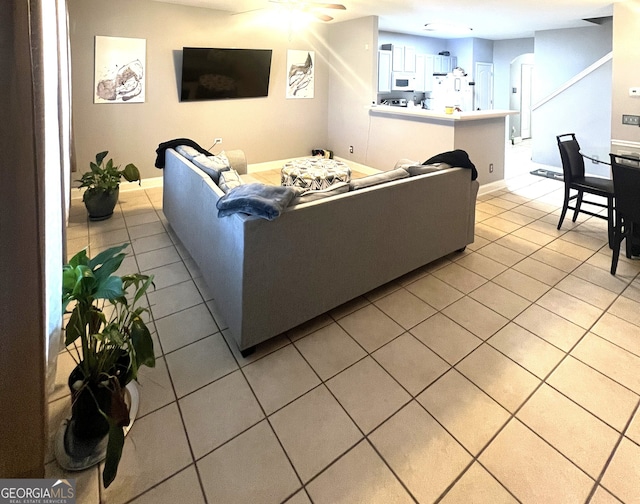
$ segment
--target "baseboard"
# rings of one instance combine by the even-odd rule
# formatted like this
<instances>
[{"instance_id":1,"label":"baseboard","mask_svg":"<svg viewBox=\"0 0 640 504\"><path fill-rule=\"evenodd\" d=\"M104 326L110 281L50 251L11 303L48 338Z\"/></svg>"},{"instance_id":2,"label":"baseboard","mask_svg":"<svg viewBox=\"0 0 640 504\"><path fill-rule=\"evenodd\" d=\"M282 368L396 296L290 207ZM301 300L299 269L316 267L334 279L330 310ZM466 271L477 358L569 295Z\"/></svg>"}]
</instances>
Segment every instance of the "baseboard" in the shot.
<instances>
[{"instance_id":1,"label":"baseboard","mask_svg":"<svg viewBox=\"0 0 640 504\"><path fill-rule=\"evenodd\" d=\"M120 184L120 192L128 192L132 191L162 187L163 177L159 176L160 177L154 177L142 179L139 186L137 183L124 183ZM73 187L70 191L71 199L81 199L85 190L84 188Z\"/></svg>"}]
</instances>

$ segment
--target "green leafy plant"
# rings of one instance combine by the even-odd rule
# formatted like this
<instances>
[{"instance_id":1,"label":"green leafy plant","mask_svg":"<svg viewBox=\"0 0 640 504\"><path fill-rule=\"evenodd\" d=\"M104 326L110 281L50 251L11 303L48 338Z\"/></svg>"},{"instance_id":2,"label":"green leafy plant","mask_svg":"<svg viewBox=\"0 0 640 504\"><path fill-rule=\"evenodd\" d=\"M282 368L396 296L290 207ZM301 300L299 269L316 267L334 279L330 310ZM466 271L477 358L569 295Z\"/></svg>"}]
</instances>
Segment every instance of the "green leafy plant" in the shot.
<instances>
[{"instance_id":1,"label":"green leafy plant","mask_svg":"<svg viewBox=\"0 0 640 504\"><path fill-rule=\"evenodd\" d=\"M80 188L87 188L83 196L83 202L93 194L101 192L111 193L117 189L122 178L130 182L140 181L140 174L138 168L132 163L127 164L122 171L119 166L114 165L113 160L104 161L109 151L104 151L97 154L95 161L90 163L90 171L84 173L79 181L80 183Z\"/></svg>"},{"instance_id":2,"label":"green leafy plant","mask_svg":"<svg viewBox=\"0 0 640 504\"><path fill-rule=\"evenodd\" d=\"M75 343L70 351L77 363L76 374L79 378L71 385L74 402L83 393L92 395L98 410L108 423L108 438L103 479L105 489L115 479L124 444L124 429L129 423L129 409L125 402L124 385L137 378L139 368L143 365L154 368L155 360L152 337L142 317L149 309L136 306L153 282L153 276L136 273L120 277L114 274L121 264L125 256L124 250L128 243L103 251L90 260L85 249L77 253L63 268L62 304L65 313L70 315L65 328L65 344L68 349ZM102 389L109 392L110 404L107 408L101 407L95 394Z\"/></svg>"}]
</instances>

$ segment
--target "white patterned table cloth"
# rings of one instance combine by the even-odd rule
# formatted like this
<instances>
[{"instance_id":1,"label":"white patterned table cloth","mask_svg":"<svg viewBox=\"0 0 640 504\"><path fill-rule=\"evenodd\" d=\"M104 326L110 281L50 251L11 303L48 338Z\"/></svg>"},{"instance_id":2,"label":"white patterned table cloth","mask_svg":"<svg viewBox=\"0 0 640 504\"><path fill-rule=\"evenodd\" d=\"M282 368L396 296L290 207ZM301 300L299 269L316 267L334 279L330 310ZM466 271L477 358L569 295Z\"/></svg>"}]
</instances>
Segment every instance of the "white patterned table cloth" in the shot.
<instances>
[{"instance_id":1,"label":"white patterned table cloth","mask_svg":"<svg viewBox=\"0 0 640 504\"><path fill-rule=\"evenodd\" d=\"M351 169L344 163L337 160L317 157L295 159L285 163L281 171L281 185L286 186L296 186L311 190L320 190L325 189L337 182L349 182L351 178Z\"/></svg>"}]
</instances>

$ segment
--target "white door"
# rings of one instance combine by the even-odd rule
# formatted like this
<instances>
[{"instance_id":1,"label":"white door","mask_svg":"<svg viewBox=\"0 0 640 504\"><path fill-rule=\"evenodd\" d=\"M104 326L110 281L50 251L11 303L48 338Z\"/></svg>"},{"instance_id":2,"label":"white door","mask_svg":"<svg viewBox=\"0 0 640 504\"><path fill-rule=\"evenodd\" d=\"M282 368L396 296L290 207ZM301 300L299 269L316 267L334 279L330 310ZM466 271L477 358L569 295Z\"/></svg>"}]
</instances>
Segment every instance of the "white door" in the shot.
<instances>
[{"instance_id":1,"label":"white door","mask_svg":"<svg viewBox=\"0 0 640 504\"><path fill-rule=\"evenodd\" d=\"M476 67L475 87L474 108L476 110L489 110L493 109L493 64L477 62Z\"/></svg>"},{"instance_id":2,"label":"white door","mask_svg":"<svg viewBox=\"0 0 640 504\"><path fill-rule=\"evenodd\" d=\"M522 139L531 138L531 115L532 93L533 65L529 64L523 64L521 67L521 135Z\"/></svg>"}]
</instances>

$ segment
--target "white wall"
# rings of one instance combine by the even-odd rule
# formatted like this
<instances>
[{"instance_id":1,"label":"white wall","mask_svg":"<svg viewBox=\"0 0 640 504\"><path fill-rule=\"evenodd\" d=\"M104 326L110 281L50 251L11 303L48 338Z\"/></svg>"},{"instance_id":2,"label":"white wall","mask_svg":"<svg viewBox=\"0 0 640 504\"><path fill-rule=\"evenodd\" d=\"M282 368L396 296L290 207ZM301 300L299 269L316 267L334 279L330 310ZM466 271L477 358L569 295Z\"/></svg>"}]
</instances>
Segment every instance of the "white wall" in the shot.
<instances>
[{"instance_id":1,"label":"white wall","mask_svg":"<svg viewBox=\"0 0 640 504\"><path fill-rule=\"evenodd\" d=\"M640 128L636 126L622 125L622 114L640 115L640 97L629 97L629 87L640 87L640 46L637 33L640 25L640 0L629 0L614 4L613 48L614 52L613 67L613 92L611 126L611 135L613 140L626 143L621 149L612 149L613 151L640 152Z\"/></svg>"},{"instance_id":2,"label":"white wall","mask_svg":"<svg viewBox=\"0 0 640 504\"><path fill-rule=\"evenodd\" d=\"M290 32L287 26L280 28L260 17L270 9L254 13L232 16L224 12L144 0L114 0L107 2L99 0L69 0L70 28L72 52L73 99L77 160L81 174L98 151L108 150L116 163L134 163L140 168L143 177L157 177L162 173L154 167L155 150L160 142L181 137L191 138L206 148L211 146L215 137L223 137L222 149L244 148L250 163L307 155L314 147L327 146L327 120L329 65L329 49L326 42L327 24L316 23L300 34ZM259 98L183 103L179 102L179 84L181 72L181 51L183 46L257 48L273 49L269 97ZM147 41L146 102L141 104L93 104L94 62L94 39L96 35L143 38ZM285 99L287 71L286 65L287 49L316 50L315 99Z\"/></svg>"},{"instance_id":3,"label":"white wall","mask_svg":"<svg viewBox=\"0 0 640 504\"><path fill-rule=\"evenodd\" d=\"M527 53L533 53L534 49L534 38L528 38L524 39L518 39L494 41L493 48L494 76L494 105L496 109L508 109L510 105L511 86L510 79L510 66L512 61L520 55Z\"/></svg>"},{"instance_id":4,"label":"white wall","mask_svg":"<svg viewBox=\"0 0 640 504\"><path fill-rule=\"evenodd\" d=\"M325 126L328 131L328 146L338 156L361 163L365 163L370 127L368 110L372 102L376 100L377 86L377 17L367 17L330 25L329 32L330 53L328 62L330 67L328 120ZM349 146L353 146L354 153L349 153Z\"/></svg>"},{"instance_id":5,"label":"white wall","mask_svg":"<svg viewBox=\"0 0 640 504\"><path fill-rule=\"evenodd\" d=\"M534 111L532 116L533 160L539 163L561 167L555 135L575 132L584 154L601 156L608 152L611 135L611 112L612 66L609 62L549 102ZM536 31L535 44L535 66L533 92L534 104L546 97L576 75L607 54L612 51L612 22L599 26L560 30ZM587 169L593 173L599 173L601 165L588 164Z\"/></svg>"}]
</instances>

